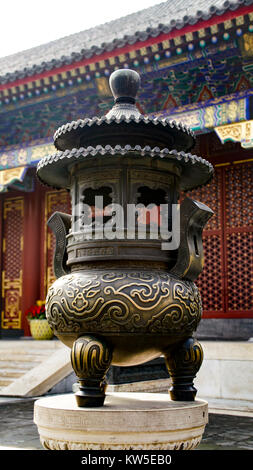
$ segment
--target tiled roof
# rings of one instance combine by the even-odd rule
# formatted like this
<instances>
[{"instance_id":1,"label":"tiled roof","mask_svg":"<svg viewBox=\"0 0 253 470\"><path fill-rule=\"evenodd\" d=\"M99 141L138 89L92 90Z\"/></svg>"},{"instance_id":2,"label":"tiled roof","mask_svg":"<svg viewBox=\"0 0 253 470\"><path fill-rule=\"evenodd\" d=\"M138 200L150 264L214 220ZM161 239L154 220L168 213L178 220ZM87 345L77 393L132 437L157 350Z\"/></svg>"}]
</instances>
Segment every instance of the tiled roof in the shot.
<instances>
[{"instance_id":1,"label":"tiled roof","mask_svg":"<svg viewBox=\"0 0 253 470\"><path fill-rule=\"evenodd\" d=\"M154 6L84 31L11 55L0 59L0 83L2 84L46 71L87 58L131 44L169 32L175 28L179 30L188 24L192 25L202 20L207 20L216 15L221 15L230 10L235 10L242 6L247 6L253 4L253 0L235 0L231 1L217 0L169 0Z\"/></svg>"}]
</instances>

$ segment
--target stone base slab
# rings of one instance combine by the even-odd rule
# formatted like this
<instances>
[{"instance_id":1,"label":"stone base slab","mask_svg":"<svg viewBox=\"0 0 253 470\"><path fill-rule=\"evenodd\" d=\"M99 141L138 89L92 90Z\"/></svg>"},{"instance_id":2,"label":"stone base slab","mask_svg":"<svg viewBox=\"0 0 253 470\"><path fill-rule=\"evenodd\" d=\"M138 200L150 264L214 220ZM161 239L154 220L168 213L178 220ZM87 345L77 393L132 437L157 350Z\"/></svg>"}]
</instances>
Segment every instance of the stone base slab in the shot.
<instances>
[{"instance_id":1,"label":"stone base slab","mask_svg":"<svg viewBox=\"0 0 253 470\"><path fill-rule=\"evenodd\" d=\"M127 450L131 449L146 450L188 450L196 448L201 440L208 418L208 403L200 399L193 402L179 402L171 401L168 394L123 392L107 393L104 406L97 408L78 408L74 394L68 394L42 398L36 401L34 407L34 421L37 425L42 445L47 449L54 450Z\"/></svg>"}]
</instances>

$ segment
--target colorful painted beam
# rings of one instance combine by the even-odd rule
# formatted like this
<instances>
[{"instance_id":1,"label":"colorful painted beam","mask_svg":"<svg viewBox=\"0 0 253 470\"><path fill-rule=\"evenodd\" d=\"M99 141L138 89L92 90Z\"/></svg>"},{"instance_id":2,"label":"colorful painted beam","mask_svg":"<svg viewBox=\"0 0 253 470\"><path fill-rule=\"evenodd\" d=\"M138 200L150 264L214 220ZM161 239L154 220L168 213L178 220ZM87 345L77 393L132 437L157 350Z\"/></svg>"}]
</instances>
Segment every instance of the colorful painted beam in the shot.
<instances>
[{"instance_id":1,"label":"colorful painted beam","mask_svg":"<svg viewBox=\"0 0 253 470\"><path fill-rule=\"evenodd\" d=\"M39 160L43 157L56 151L54 145L47 142L45 142L38 145L30 145L26 147L24 146L18 148L17 146L11 150L0 153L0 185L3 179L3 184L7 184L5 178L9 179L8 173L3 173L1 172L7 170L10 168L23 168L28 166L31 167L36 166Z\"/></svg>"},{"instance_id":2,"label":"colorful painted beam","mask_svg":"<svg viewBox=\"0 0 253 470\"><path fill-rule=\"evenodd\" d=\"M214 128L227 124L248 120L250 117L250 96L253 96L253 90L248 90L248 96L244 97L236 97L236 95L211 100L204 105L201 103L186 107L179 112L166 110L153 114L154 116L167 117L178 122L180 122L189 127L197 133L202 133L209 132Z\"/></svg>"}]
</instances>

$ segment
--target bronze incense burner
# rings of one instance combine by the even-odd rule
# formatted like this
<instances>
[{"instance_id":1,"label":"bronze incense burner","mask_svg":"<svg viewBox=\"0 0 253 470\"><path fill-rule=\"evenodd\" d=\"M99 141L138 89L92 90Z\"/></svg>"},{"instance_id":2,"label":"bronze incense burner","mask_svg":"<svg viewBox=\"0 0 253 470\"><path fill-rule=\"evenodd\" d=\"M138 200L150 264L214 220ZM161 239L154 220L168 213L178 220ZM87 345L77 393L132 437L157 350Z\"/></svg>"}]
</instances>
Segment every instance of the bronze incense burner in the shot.
<instances>
[{"instance_id":1,"label":"bronze incense burner","mask_svg":"<svg viewBox=\"0 0 253 470\"><path fill-rule=\"evenodd\" d=\"M179 205L180 193L205 184L212 178L213 168L209 162L189 153L195 142L193 133L182 125L167 119L149 117L140 114L135 104L135 98L141 77L133 70L116 70L110 77L110 84L115 100L112 110L105 116L68 123L56 131L54 141L57 152L39 161L37 173L41 181L55 188L65 188L71 191L72 216L57 212L47 221L56 236L54 266L57 279L49 289L46 301L46 310L48 321L58 338L71 348L72 366L79 380L79 390L76 395L78 406L100 406L104 403L106 385L105 376L111 364L125 366L141 364L163 354L172 380L171 400L194 400L196 393L193 380L202 363L203 355L201 345L192 336L200 321L202 309L200 295L194 282L203 267L202 229L213 213L207 206L187 198ZM166 219L166 228L169 235L165 237L160 229L162 217Z\"/></svg>"}]
</instances>

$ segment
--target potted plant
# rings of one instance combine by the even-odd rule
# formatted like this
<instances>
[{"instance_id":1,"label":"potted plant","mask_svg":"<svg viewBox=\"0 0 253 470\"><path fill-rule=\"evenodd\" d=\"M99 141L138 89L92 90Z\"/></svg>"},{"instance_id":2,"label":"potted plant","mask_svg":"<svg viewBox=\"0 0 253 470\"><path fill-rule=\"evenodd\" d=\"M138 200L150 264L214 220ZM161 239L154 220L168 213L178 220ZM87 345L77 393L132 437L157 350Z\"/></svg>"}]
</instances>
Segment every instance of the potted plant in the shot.
<instances>
[{"instance_id":1,"label":"potted plant","mask_svg":"<svg viewBox=\"0 0 253 470\"><path fill-rule=\"evenodd\" d=\"M25 314L29 324L32 337L37 340L48 340L52 339L54 334L47 321L45 311L45 301L38 300L35 305L33 305L26 310Z\"/></svg>"}]
</instances>

